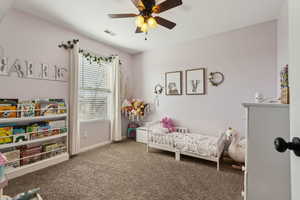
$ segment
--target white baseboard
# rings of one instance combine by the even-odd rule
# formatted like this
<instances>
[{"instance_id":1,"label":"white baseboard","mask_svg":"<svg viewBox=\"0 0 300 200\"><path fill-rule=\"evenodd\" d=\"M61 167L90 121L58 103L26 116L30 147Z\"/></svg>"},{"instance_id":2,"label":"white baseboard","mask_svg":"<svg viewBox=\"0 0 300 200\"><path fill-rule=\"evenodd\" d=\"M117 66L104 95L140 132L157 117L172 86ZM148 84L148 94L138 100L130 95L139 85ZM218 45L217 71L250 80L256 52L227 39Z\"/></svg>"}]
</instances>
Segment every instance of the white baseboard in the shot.
<instances>
[{"instance_id":1,"label":"white baseboard","mask_svg":"<svg viewBox=\"0 0 300 200\"><path fill-rule=\"evenodd\" d=\"M108 141L104 142L93 145L83 148L80 149L79 153L81 153L92 150L96 148L104 146L112 143L112 141Z\"/></svg>"}]
</instances>

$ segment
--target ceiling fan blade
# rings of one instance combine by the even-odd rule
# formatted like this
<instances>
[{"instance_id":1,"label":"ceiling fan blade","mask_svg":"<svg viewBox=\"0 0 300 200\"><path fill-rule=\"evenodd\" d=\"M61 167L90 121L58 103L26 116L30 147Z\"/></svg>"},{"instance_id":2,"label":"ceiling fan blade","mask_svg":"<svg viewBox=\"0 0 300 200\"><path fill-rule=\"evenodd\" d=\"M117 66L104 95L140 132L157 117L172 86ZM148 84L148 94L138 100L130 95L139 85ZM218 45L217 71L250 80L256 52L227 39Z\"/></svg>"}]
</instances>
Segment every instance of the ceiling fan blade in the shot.
<instances>
[{"instance_id":1,"label":"ceiling fan blade","mask_svg":"<svg viewBox=\"0 0 300 200\"><path fill-rule=\"evenodd\" d=\"M137 33L143 33L143 32L140 27L137 27L136 31L134 32Z\"/></svg>"},{"instance_id":2,"label":"ceiling fan blade","mask_svg":"<svg viewBox=\"0 0 300 200\"><path fill-rule=\"evenodd\" d=\"M139 11L141 11L145 9L145 7L142 1L140 0L131 0L131 1Z\"/></svg>"},{"instance_id":3,"label":"ceiling fan blade","mask_svg":"<svg viewBox=\"0 0 300 200\"><path fill-rule=\"evenodd\" d=\"M182 1L183 0L167 0L161 3L156 6L155 7L154 12L158 14L159 13L161 13L167 10L174 8L183 4Z\"/></svg>"},{"instance_id":4,"label":"ceiling fan blade","mask_svg":"<svg viewBox=\"0 0 300 200\"><path fill-rule=\"evenodd\" d=\"M158 24L165 27L169 29L173 29L176 25L176 23L170 21L158 16L155 17L155 18Z\"/></svg>"},{"instance_id":5,"label":"ceiling fan blade","mask_svg":"<svg viewBox=\"0 0 300 200\"><path fill-rule=\"evenodd\" d=\"M111 18L129 18L139 16L135 14L109 14L108 16Z\"/></svg>"}]
</instances>

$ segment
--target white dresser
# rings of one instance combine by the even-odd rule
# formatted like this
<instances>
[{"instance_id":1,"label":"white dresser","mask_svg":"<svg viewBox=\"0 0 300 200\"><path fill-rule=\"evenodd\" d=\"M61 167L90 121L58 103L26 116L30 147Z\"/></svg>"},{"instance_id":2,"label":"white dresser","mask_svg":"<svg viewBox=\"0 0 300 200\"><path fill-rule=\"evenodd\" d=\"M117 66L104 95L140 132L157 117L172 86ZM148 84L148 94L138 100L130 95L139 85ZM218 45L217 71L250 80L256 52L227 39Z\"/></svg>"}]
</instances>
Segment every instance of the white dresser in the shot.
<instances>
[{"instance_id":1,"label":"white dresser","mask_svg":"<svg viewBox=\"0 0 300 200\"><path fill-rule=\"evenodd\" d=\"M289 153L287 152L283 154L277 152L274 147L274 138L281 137L288 141L289 141L289 106L281 104L258 104L246 103L242 105L246 108L246 129L247 147L245 173L245 185L244 200L290 200L290 162Z\"/></svg>"},{"instance_id":2,"label":"white dresser","mask_svg":"<svg viewBox=\"0 0 300 200\"><path fill-rule=\"evenodd\" d=\"M148 138L147 139L148 135L147 137L148 128L146 127L139 127L138 129L137 127L136 134L136 142L145 143L146 145Z\"/></svg>"}]
</instances>

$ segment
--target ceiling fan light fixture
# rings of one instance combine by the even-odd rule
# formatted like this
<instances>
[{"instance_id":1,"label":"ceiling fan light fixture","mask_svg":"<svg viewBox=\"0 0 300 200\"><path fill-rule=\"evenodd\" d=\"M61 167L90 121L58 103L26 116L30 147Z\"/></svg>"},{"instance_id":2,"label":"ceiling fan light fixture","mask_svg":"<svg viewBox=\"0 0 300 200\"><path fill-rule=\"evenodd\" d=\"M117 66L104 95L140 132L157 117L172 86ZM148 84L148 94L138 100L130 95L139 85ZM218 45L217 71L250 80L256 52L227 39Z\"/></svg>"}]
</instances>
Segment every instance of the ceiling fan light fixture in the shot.
<instances>
[{"instance_id":1,"label":"ceiling fan light fixture","mask_svg":"<svg viewBox=\"0 0 300 200\"><path fill-rule=\"evenodd\" d=\"M146 33L147 31L148 33L148 24L146 23L144 23L141 28L141 31Z\"/></svg>"},{"instance_id":2,"label":"ceiling fan light fixture","mask_svg":"<svg viewBox=\"0 0 300 200\"><path fill-rule=\"evenodd\" d=\"M144 17L140 15L138 17L137 15L136 21L136 25L141 28L143 25L145 21Z\"/></svg>"},{"instance_id":3,"label":"ceiling fan light fixture","mask_svg":"<svg viewBox=\"0 0 300 200\"><path fill-rule=\"evenodd\" d=\"M147 24L148 24L150 28L156 28L157 26L157 20L156 22L155 18L151 17L147 20Z\"/></svg>"}]
</instances>

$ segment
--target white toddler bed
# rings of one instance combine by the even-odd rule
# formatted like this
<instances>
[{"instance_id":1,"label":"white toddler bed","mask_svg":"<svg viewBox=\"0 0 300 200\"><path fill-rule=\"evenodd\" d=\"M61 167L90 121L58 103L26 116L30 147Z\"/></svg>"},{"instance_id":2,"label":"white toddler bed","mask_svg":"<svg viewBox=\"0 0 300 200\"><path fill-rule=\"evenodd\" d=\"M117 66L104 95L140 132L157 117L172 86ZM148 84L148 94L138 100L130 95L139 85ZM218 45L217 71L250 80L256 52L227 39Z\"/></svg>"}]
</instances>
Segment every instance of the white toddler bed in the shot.
<instances>
[{"instance_id":1,"label":"white toddler bed","mask_svg":"<svg viewBox=\"0 0 300 200\"><path fill-rule=\"evenodd\" d=\"M186 155L207 160L212 161L217 163L217 169L219 172L220 166L220 162L224 150L226 139L224 132L218 137L213 136L209 136L195 133L188 133L188 128L177 127L176 132L170 133L165 133L156 129L148 129L148 135L147 150L149 153L149 148L153 148L167 151L174 152L176 160L180 161L180 155Z\"/></svg>"}]
</instances>

